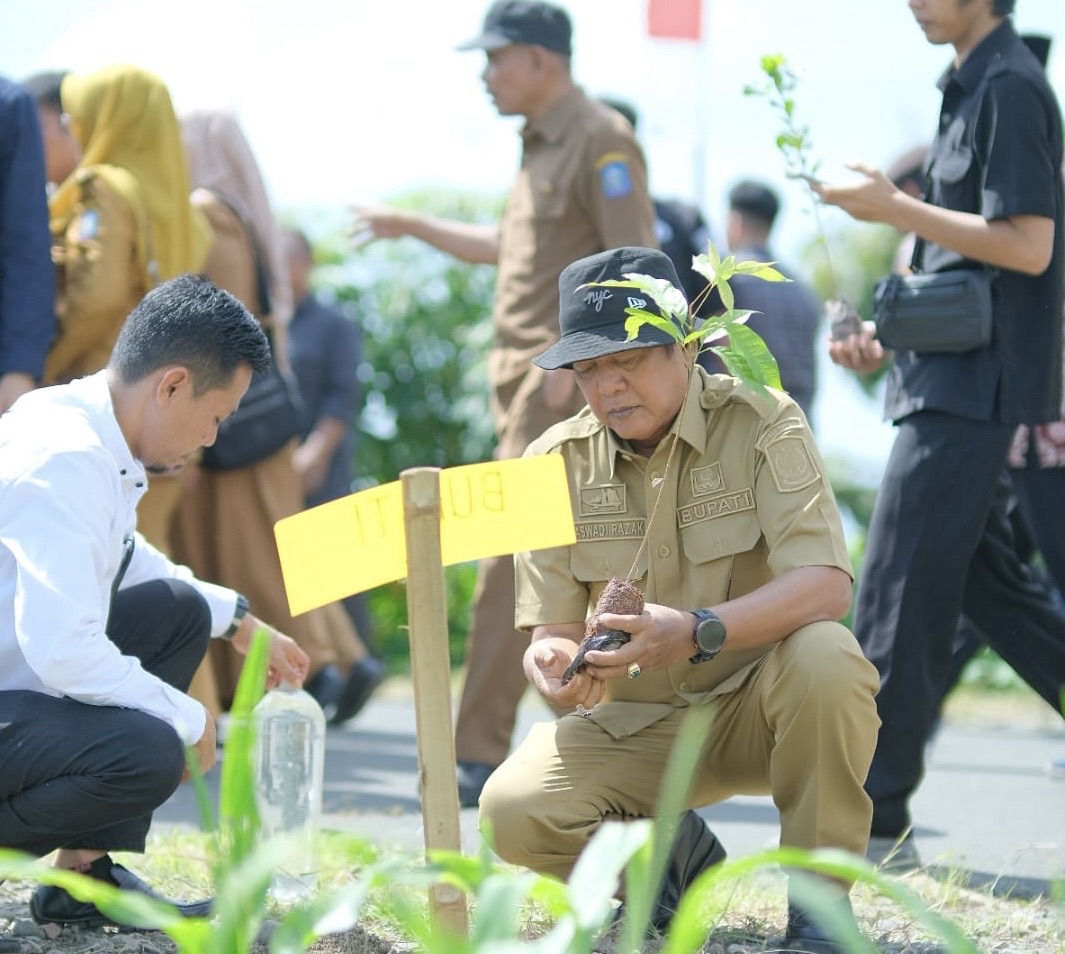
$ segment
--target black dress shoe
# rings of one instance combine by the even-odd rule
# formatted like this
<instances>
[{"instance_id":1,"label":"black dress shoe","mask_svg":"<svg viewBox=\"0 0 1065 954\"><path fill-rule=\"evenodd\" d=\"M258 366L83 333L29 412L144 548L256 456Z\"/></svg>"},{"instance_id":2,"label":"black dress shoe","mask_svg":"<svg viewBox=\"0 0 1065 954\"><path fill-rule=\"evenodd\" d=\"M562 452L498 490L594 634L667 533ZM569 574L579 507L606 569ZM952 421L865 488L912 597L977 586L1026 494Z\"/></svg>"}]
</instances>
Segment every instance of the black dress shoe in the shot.
<instances>
[{"instance_id":1,"label":"black dress shoe","mask_svg":"<svg viewBox=\"0 0 1065 954\"><path fill-rule=\"evenodd\" d=\"M811 914L795 903L789 900L788 909L788 920L785 938L786 950L808 954L845 954L847 948L812 918ZM842 896L837 903L842 913L853 921L853 913L848 896Z\"/></svg>"},{"instance_id":2,"label":"black dress shoe","mask_svg":"<svg viewBox=\"0 0 1065 954\"><path fill-rule=\"evenodd\" d=\"M726 859L727 852L704 820L694 810L688 810L680 817L662 885L653 910L650 925L657 932L665 934L675 914L683 893L702 872Z\"/></svg>"},{"instance_id":3,"label":"black dress shoe","mask_svg":"<svg viewBox=\"0 0 1065 954\"><path fill-rule=\"evenodd\" d=\"M386 674L385 666L376 658L368 656L357 661L353 666L339 694L334 712L329 720L331 725L338 725L351 719L363 708L375 689L380 685Z\"/></svg>"},{"instance_id":4,"label":"black dress shoe","mask_svg":"<svg viewBox=\"0 0 1065 954\"><path fill-rule=\"evenodd\" d=\"M77 900L62 888L50 885L39 885L33 892L30 902L30 910L33 920L39 924L76 925L86 927L97 927L113 925L122 926L104 914L91 903ZM115 885L123 890L137 892L169 905L184 917L205 917L210 915L213 904L212 898L196 902L176 901L160 895L141 879L121 865L114 863L107 854L92 863L87 873L89 877Z\"/></svg>"},{"instance_id":5,"label":"black dress shoe","mask_svg":"<svg viewBox=\"0 0 1065 954\"><path fill-rule=\"evenodd\" d=\"M303 684L303 689L315 699L326 714L327 718L331 717L345 687L345 678L339 669L335 665L329 664L324 666Z\"/></svg>"},{"instance_id":6,"label":"black dress shoe","mask_svg":"<svg viewBox=\"0 0 1065 954\"><path fill-rule=\"evenodd\" d=\"M486 763L459 761L456 766L457 785L460 805L465 808L478 806L480 794L489 777L497 767Z\"/></svg>"}]
</instances>

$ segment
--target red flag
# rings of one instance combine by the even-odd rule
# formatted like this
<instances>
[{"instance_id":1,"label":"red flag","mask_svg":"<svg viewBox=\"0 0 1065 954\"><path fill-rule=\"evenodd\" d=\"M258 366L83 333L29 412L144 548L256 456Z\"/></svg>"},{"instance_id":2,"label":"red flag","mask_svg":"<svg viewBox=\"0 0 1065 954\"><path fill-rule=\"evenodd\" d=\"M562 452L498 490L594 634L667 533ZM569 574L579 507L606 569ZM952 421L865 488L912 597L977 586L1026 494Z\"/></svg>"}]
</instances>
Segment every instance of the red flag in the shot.
<instances>
[{"instance_id":1,"label":"red flag","mask_svg":"<svg viewBox=\"0 0 1065 954\"><path fill-rule=\"evenodd\" d=\"M701 38L702 0L648 0L647 9L647 21L648 35L652 37L693 40L697 41Z\"/></svg>"}]
</instances>

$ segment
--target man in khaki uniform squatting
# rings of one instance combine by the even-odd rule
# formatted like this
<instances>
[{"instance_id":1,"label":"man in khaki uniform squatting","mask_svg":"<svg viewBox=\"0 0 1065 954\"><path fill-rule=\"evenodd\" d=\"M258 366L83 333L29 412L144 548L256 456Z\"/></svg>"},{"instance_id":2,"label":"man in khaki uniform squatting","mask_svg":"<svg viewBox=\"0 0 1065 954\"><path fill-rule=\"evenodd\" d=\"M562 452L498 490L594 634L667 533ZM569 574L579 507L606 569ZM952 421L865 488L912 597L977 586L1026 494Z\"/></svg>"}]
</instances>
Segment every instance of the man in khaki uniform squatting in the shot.
<instances>
[{"instance_id":1,"label":"man in khaki uniform squatting","mask_svg":"<svg viewBox=\"0 0 1065 954\"><path fill-rule=\"evenodd\" d=\"M537 0L500 0L488 10L481 34L459 48L485 50L488 59L482 77L500 115L524 115L522 163L499 226L450 221L383 209L360 209L354 226L378 237L414 236L465 261L499 265L493 316L496 337L488 360L499 458L520 457L528 443L550 426L578 410L582 403L569 374L533 367L530 359L558 339L558 275L567 264L582 256L621 245L655 245L654 217L643 156L626 119L577 88L570 73L571 23L565 10ZM475 806L485 779L509 752L517 707L526 685L519 662L528 640L514 629L513 559L508 555L481 561L467 653L468 667L456 727L459 793L463 806Z\"/></svg>"},{"instance_id":2,"label":"man in khaki uniform squatting","mask_svg":"<svg viewBox=\"0 0 1065 954\"><path fill-rule=\"evenodd\" d=\"M671 261L659 250L626 247L573 262L559 277L561 340L534 360L544 369L570 369L589 406L532 442L526 454L558 453L564 457L578 534L575 545L517 554L517 625L533 633L524 661L526 676L555 711L574 710L552 723L540 723L486 783L480 803L503 860L566 879L582 849L604 819L652 816L673 739L688 706L712 706L714 716L688 806L705 806L738 794L771 794L781 814L781 844L809 849L832 846L863 855L869 832L871 804L862 787L877 737L876 674L849 631L837 622L850 606L851 571L837 507L809 427L792 399L781 392L756 393L733 378L697 368L668 335L645 324L635 341L625 341L625 308L634 291L581 286L638 272L680 284ZM630 633L630 642L611 652L588 652L587 667L563 687L561 677L585 632L585 619L609 579L627 578L635 562L633 581L647 599L642 616L603 615L602 625ZM667 928L681 893L701 871L725 857L724 850L697 813L684 813L654 917L655 928ZM790 903L786 942L802 950L835 951L835 945L799 906ZM674 435L678 446L666 467ZM850 911L841 888L839 906Z\"/></svg>"}]
</instances>

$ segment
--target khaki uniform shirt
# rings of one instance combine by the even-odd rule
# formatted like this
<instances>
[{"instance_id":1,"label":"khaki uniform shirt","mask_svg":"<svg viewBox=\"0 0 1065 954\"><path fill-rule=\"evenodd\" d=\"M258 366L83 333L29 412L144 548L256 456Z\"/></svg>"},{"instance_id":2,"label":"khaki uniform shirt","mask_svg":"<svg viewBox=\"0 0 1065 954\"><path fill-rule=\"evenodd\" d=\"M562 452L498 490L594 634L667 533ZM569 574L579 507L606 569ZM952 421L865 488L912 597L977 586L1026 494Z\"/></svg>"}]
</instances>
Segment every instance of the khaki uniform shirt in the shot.
<instances>
[{"instance_id":1,"label":"khaki uniform shirt","mask_svg":"<svg viewBox=\"0 0 1065 954\"><path fill-rule=\"evenodd\" d=\"M762 397L726 375L711 375L696 367L685 406L672 432L680 435L667 472L670 437L663 441L650 459L640 457L587 410L555 426L530 445L527 454L559 453L565 458L577 536L575 545L516 554L516 624L520 628L585 620L609 578L633 576L649 601L684 610L713 606L749 593L792 568L814 565L836 566L853 576L837 506L809 427L793 400L778 391ZM697 666L684 661L664 670L645 673L639 680L612 680L592 717L610 731L626 734L655 721L677 706L695 704L738 687L771 646L724 653ZM648 705L611 705L611 701L640 702ZM661 491L653 519L648 515Z\"/></svg>"},{"instance_id":2,"label":"khaki uniform shirt","mask_svg":"<svg viewBox=\"0 0 1065 954\"><path fill-rule=\"evenodd\" d=\"M493 316L496 338L488 363L492 384L498 388L526 375L533 368L529 359L550 347L558 338L558 278L562 269L577 259L611 248L631 245L657 247L653 207L648 194L645 160L626 120L575 88L544 116L524 127L521 168L507 199L501 223L497 286Z\"/></svg>"},{"instance_id":3,"label":"khaki uniform shirt","mask_svg":"<svg viewBox=\"0 0 1065 954\"><path fill-rule=\"evenodd\" d=\"M105 367L125 319L147 291L137 253L138 226L134 211L122 195L90 168L78 172L81 189L81 199L64 233L56 238L52 254L57 268L57 305L58 333L47 357L44 378L46 384L58 383L95 372Z\"/></svg>"}]
</instances>

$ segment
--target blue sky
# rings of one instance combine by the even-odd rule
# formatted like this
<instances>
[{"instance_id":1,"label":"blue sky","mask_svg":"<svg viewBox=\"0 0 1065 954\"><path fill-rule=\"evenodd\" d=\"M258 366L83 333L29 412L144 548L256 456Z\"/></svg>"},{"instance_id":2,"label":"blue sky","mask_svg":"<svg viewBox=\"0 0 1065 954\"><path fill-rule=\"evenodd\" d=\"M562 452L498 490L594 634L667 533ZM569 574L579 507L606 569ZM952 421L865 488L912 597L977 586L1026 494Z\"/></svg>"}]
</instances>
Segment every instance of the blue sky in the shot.
<instances>
[{"instance_id":1,"label":"blue sky","mask_svg":"<svg viewBox=\"0 0 1065 954\"><path fill-rule=\"evenodd\" d=\"M480 83L483 54L455 51L455 46L477 32L489 0L182 0L0 0L0 72L18 78L41 68L88 69L125 60L153 69L167 81L179 109L222 105L235 109L258 156L275 204L282 211L383 201L410 188L448 187L498 192L506 189L518 161L517 120L498 118ZM567 0L574 22L574 74L591 94L627 97L638 107L654 193L699 199L714 230L724 222L724 196L731 183L745 174L763 177L781 189L784 205L777 236L781 256L794 259L811 233L803 187L784 179L773 141L779 123L763 101L742 96L743 85L759 80L759 57L782 52L803 78L797 94L799 116L811 129L815 152L829 172L854 159L884 166L898 151L929 140L937 114L936 77L949 61L949 50L928 45L902 0L705 0L703 43L647 39L644 28L645 0ZM861 456L879 458L890 441L891 431L845 377L825 367L825 387L815 419L826 449L852 448ZM1058 36L1048 71L1058 89L1065 92L1065 0L1018 0L1017 29ZM841 224L831 209L826 225Z\"/></svg>"}]
</instances>

